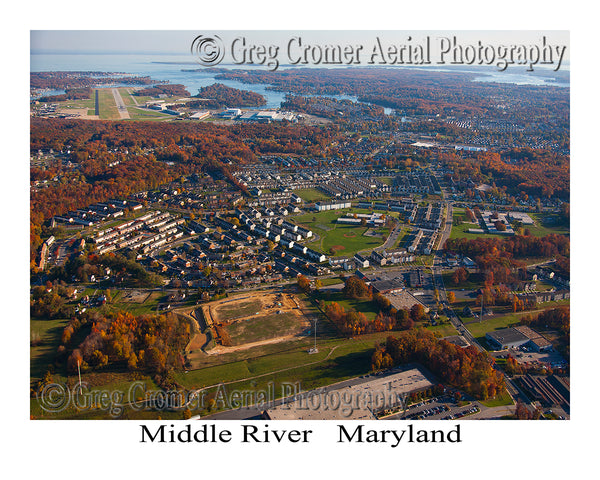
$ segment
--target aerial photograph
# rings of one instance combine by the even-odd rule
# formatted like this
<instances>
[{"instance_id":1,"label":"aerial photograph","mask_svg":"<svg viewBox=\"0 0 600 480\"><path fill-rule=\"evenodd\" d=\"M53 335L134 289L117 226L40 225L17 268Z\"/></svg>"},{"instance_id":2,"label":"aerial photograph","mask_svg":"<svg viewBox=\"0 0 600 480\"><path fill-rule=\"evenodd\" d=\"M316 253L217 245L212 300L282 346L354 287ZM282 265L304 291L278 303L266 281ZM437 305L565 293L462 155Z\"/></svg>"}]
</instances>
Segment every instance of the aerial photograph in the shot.
<instances>
[{"instance_id":1,"label":"aerial photograph","mask_svg":"<svg viewBox=\"0 0 600 480\"><path fill-rule=\"evenodd\" d=\"M409 420L426 435L428 420L561 420L570 422L570 36L568 31L270 31L30 30L29 89L29 243L30 420L45 420L339 420Z\"/></svg>"}]
</instances>

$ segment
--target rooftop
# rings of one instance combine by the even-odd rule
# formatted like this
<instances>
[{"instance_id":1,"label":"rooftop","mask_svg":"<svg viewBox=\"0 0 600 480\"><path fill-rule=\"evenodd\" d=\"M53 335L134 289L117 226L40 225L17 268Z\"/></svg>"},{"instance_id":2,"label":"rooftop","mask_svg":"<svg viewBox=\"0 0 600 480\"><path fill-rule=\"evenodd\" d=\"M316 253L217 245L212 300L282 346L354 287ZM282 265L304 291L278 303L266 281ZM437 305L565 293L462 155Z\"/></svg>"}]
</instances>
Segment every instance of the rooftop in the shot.
<instances>
[{"instance_id":1,"label":"rooftop","mask_svg":"<svg viewBox=\"0 0 600 480\"><path fill-rule=\"evenodd\" d=\"M485 335L493 339L502 345L509 343L522 342L526 342L529 338L525 335L519 331L514 328L508 328L489 332Z\"/></svg>"},{"instance_id":2,"label":"rooftop","mask_svg":"<svg viewBox=\"0 0 600 480\"><path fill-rule=\"evenodd\" d=\"M389 399L396 399L413 391L429 388L433 385L417 367L400 372L393 370L389 373L373 377L369 380L353 385L336 389L319 389L302 393L303 399L297 399L292 402L268 409L265 413L271 420L374 420L375 416L371 412L380 410L384 405L380 405L382 398L386 401L385 407L390 403ZM326 403L331 408L322 408ZM338 408L332 407L338 404Z\"/></svg>"}]
</instances>

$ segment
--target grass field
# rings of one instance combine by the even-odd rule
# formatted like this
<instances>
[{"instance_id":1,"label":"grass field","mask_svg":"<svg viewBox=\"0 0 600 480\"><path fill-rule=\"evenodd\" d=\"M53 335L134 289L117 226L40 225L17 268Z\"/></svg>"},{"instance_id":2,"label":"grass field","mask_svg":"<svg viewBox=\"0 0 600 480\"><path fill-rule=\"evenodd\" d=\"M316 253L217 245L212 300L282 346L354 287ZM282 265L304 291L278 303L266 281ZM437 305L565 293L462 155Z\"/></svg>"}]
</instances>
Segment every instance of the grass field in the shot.
<instances>
[{"instance_id":1,"label":"grass field","mask_svg":"<svg viewBox=\"0 0 600 480\"><path fill-rule=\"evenodd\" d=\"M551 234L564 234L568 235L570 231L570 226L562 221L561 217L555 214L543 214L529 213L530 216L534 221L536 225L523 227L528 230L531 235L539 237ZM479 224L471 223L462 223L458 225L453 225L450 238L459 238L500 237L498 235L483 233L468 233L467 230L471 228L477 229L481 228ZM465 218L465 208L453 208L453 219L461 218Z\"/></svg>"},{"instance_id":2,"label":"grass field","mask_svg":"<svg viewBox=\"0 0 600 480\"><path fill-rule=\"evenodd\" d=\"M357 213L356 209L345 209L341 210L329 211L311 213L293 217L294 221L309 228L319 236L320 241L309 243L310 247L315 249L328 255L332 253L331 248L335 250L334 256L350 256L363 250L369 250L378 247L384 243L382 236L369 236L364 234L371 228L364 226L343 225L335 223L338 218L351 211ZM374 229L377 234L383 235L389 233L389 230L384 228ZM344 247L337 249L335 247Z\"/></svg>"},{"instance_id":3,"label":"grass field","mask_svg":"<svg viewBox=\"0 0 600 480\"><path fill-rule=\"evenodd\" d=\"M32 381L36 381L42 378L48 369L52 366L57 349L60 344L61 336L64 329L68 323L68 319L36 320L31 318L30 323L30 338L40 341L39 345L30 347L30 376Z\"/></svg>"},{"instance_id":4,"label":"grass field","mask_svg":"<svg viewBox=\"0 0 600 480\"><path fill-rule=\"evenodd\" d=\"M325 278L321 280L322 285L325 286L329 286L344 283L342 279L338 277L333 277L331 278Z\"/></svg>"},{"instance_id":5,"label":"grass field","mask_svg":"<svg viewBox=\"0 0 600 480\"><path fill-rule=\"evenodd\" d=\"M498 235L495 235L483 233L469 233L467 229L481 229L480 225L476 223L465 222L458 225L453 224L451 232L450 238L465 238L494 237L498 237ZM462 218L466 218L465 212L465 208L453 208L453 221Z\"/></svg>"},{"instance_id":6,"label":"grass field","mask_svg":"<svg viewBox=\"0 0 600 480\"><path fill-rule=\"evenodd\" d=\"M459 334L452 324L448 323L440 325L432 326L427 326L426 329L431 331L435 334L441 338L451 336Z\"/></svg>"},{"instance_id":7,"label":"grass field","mask_svg":"<svg viewBox=\"0 0 600 480\"><path fill-rule=\"evenodd\" d=\"M227 326L226 329L230 336L233 346L241 345L271 338L296 334L300 332L304 329L299 317L293 313L283 313L281 314L274 314L252 318L240 321Z\"/></svg>"},{"instance_id":8,"label":"grass field","mask_svg":"<svg viewBox=\"0 0 600 480\"><path fill-rule=\"evenodd\" d=\"M250 299L240 302L235 302L231 304L223 303L215 309L220 320L225 322L234 319L234 318L252 315L260 311L262 304L259 299Z\"/></svg>"},{"instance_id":9,"label":"grass field","mask_svg":"<svg viewBox=\"0 0 600 480\"><path fill-rule=\"evenodd\" d=\"M501 393L495 397L487 400L481 401L481 404L489 408L497 407L502 406L513 405L514 403L506 389L503 389Z\"/></svg>"},{"instance_id":10,"label":"grass field","mask_svg":"<svg viewBox=\"0 0 600 480\"><path fill-rule=\"evenodd\" d=\"M515 325L520 322L520 318L523 314L527 314L529 312L523 312L518 314L512 314L491 318L485 318L480 322L476 321L473 323L465 323L465 326L478 341L483 340L484 342L486 332L507 328Z\"/></svg>"},{"instance_id":11,"label":"grass field","mask_svg":"<svg viewBox=\"0 0 600 480\"><path fill-rule=\"evenodd\" d=\"M102 88L98 90L99 107L100 113L100 119L120 119L120 117L114 98L111 88Z\"/></svg>"},{"instance_id":12,"label":"grass field","mask_svg":"<svg viewBox=\"0 0 600 480\"><path fill-rule=\"evenodd\" d=\"M135 106L136 104L133 99L131 94L129 92L133 92L133 89L129 88L118 88L119 91L123 100L124 104L129 107L130 106ZM137 105L141 103L140 102L136 96Z\"/></svg>"},{"instance_id":13,"label":"grass field","mask_svg":"<svg viewBox=\"0 0 600 480\"><path fill-rule=\"evenodd\" d=\"M327 304L335 302L342 306L346 311L353 310L364 313L368 320L374 320L379 311L375 304L370 300L347 299L341 291L340 292L326 293L320 293L317 298L324 301Z\"/></svg>"},{"instance_id":14,"label":"grass field","mask_svg":"<svg viewBox=\"0 0 600 480\"><path fill-rule=\"evenodd\" d=\"M118 88L124 103L127 107L128 112L131 120L151 120L153 121L174 118L170 115L156 111L139 108L135 105L144 105L146 101L151 100L151 97L139 97L131 95L129 92L134 90L130 88Z\"/></svg>"},{"instance_id":15,"label":"grass field","mask_svg":"<svg viewBox=\"0 0 600 480\"><path fill-rule=\"evenodd\" d=\"M130 401L139 402L147 394L151 395L161 390L150 377L137 373L105 372L103 373L91 373L82 375L82 384L85 385L84 394L76 405L74 395L64 409L54 412L45 411L36 397L30 399L30 414L36 419L76 419L80 420L117 418L130 419L156 419L158 415L166 419L182 419L182 412L165 410L158 413L149 409L144 409L140 402L137 407L126 406L121 410L120 406ZM69 377L53 377L54 382L59 382L67 387L69 392L75 392L78 381L77 375ZM102 394L110 396L110 401L106 396L103 404L94 402L90 399L101 398Z\"/></svg>"},{"instance_id":16,"label":"grass field","mask_svg":"<svg viewBox=\"0 0 600 480\"><path fill-rule=\"evenodd\" d=\"M370 360L375 344L384 341L389 332L362 336L354 340L340 339L318 340L319 354L308 355L306 346L311 344L311 339L307 339L306 345L300 345L291 350L242 360L183 373L176 374L177 381L188 388L198 388L255 376L283 369L291 368L291 370L275 375L269 375L254 381L255 388L266 385L268 381L301 381L303 389L313 388L367 373L371 370ZM234 387L238 388L245 383L250 386L250 382L241 382ZM308 363L321 362L313 365L307 365ZM323 361L329 355L328 359Z\"/></svg>"},{"instance_id":17,"label":"grass field","mask_svg":"<svg viewBox=\"0 0 600 480\"><path fill-rule=\"evenodd\" d=\"M303 189L294 190L294 193L301 197L305 201L303 202L311 203L319 201L325 201L330 199L331 197L326 194L315 188L309 188Z\"/></svg>"},{"instance_id":18,"label":"grass field","mask_svg":"<svg viewBox=\"0 0 600 480\"><path fill-rule=\"evenodd\" d=\"M110 311L116 311L123 310L137 316L156 313L158 304L165 295L161 292L153 292L145 294L142 301L127 300L126 295L123 291L119 291L114 294L111 302L104 305L101 310Z\"/></svg>"},{"instance_id":19,"label":"grass field","mask_svg":"<svg viewBox=\"0 0 600 480\"><path fill-rule=\"evenodd\" d=\"M562 219L558 215L544 214L531 214L530 216L536 224L532 226L525 226L524 228L528 229L531 235L536 236L543 236L554 233L557 234L569 234L570 230L569 225L562 223Z\"/></svg>"},{"instance_id":20,"label":"grass field","mask_svg":"<svg viewBox=\"0 0 600 480\"><path fill-rule=\"evenodd\" d=\"M128 107L128 110L131 120L146 120L159 121L167 119L171 119L175 118L172 115L160 113L161 112L150 110L144 109L133 106L134 107Z\"/></svg>"}]
</instances>

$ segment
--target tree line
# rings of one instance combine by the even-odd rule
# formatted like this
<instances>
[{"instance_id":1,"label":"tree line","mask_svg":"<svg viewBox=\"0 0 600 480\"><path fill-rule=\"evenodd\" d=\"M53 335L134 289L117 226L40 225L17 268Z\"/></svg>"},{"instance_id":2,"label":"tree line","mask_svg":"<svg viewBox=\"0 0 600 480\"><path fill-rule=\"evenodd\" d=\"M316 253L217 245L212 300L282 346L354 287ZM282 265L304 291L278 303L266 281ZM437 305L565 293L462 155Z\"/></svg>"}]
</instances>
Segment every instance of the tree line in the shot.
<instances>
[{"instance_id":1,"label":"tree line","mask_svg":"<svg viewBox=\"0 0 600 480\"><path fill-rule=\"evenodd\" d=\"M485 274L487 284L515 282L518 269L525 264L518 259L528 258L570 257L570 238L564 235L550 234L543 237L517 235L503 238L481 237L473 239L461 238L451 238L447 240L444 247L447 251L473 258L479 269ZM460 275L455 272L455 276Z\"/></svg>"},{"instance_id":2,"label":"tree line","mask_svg":"<svg viewBox=\"0 0 600 480\"><path fill-rule=\"evenodd\" d=\"M444 340L436 338L433 333L422 328L416 328L388 337L385 343L377 345L371 360L373 369L377 370L403 364L414 362L422 364L443 381L472 395L479 400L483 400L494 397L504 388L504 380L501 374L493 368L494 360L487 352L481 352L472 346L465 348L459 347Z\"/></svg>"},{"instance_id":3,"label":"tree line","mask_svg":"<svg viewBox=\"0 0 600 480\"><path fill-rule=\"evenodd\" d=\"M259 107L266 104L266 100L264 96L252 91L233 88L220 83L216 83L212 85L200 88L198 94L192 98L199 98L186 103L186 106L192 107L209 108L216 109L221 108L244 107Z\"/></svg>"},{"instance_id":4,"label":"tree line","mask_svg":"<svg viewBox=\"0 0 600 480\"><path fill-rule=\"evenodd\" d=\"M109 368L134 370L140 370L157 374L163 374L173 368L182 368L184 364L183 351L190 338L190 323L173 313L162 315L149 315L135 316L128 312L120 311L119 312L96 316L90 320L91 324L90 332L78 346L72 350L67 359L67 370L72 373L77 372L78 365L83 372ZM70 323L64 330L62 338L65 342L61 350L64 358L71 347L70 343L78 324Z\"/></svg>"}]
</instances>

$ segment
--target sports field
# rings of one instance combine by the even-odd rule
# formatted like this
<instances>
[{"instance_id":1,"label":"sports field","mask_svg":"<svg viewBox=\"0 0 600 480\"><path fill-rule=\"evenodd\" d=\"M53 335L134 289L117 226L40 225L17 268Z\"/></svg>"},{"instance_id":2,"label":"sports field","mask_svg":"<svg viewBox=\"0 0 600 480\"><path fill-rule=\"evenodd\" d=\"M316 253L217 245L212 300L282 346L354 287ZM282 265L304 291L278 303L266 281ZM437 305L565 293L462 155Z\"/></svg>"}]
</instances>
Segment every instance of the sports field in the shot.
<instances>
[{"instance_id":1,"label":"sports field","mask_svg":"<svg viewBox=\"0 0 600 480\"><path fill-rule=\"evenodd\" d=\"M389 229L384 227L375 228L359 225L344 225L336 223L337 218L344 216L349 212L358 213L366 212L366 210L350 209L336 210L310 213L293 217L293 222L310 229L318 236L316 240L307 244L310 247L327 255L340 256L350 256L364 250L371 250L383 244L389 233Z\"/></svg>"}]
</instances>

